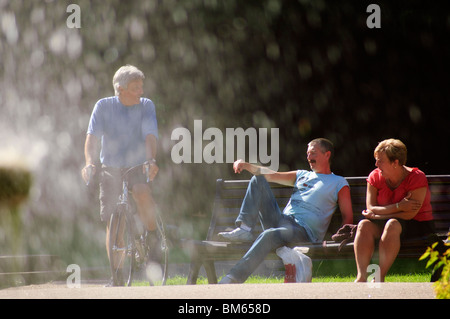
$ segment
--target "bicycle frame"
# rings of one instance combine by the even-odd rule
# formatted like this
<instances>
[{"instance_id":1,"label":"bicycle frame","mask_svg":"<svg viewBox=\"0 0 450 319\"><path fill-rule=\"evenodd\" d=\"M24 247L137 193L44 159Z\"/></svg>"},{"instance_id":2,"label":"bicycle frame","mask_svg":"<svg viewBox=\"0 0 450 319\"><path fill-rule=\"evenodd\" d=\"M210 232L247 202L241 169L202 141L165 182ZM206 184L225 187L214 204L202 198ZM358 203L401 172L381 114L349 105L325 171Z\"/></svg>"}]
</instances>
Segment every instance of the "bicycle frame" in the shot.
<instances>
[{"instance_id":1,"label":"bicycle frame","mask_svg":"<svg viewBox=\"0 0 450 319\"><path fill-rule=\"evenodd\" d=\"M131 216L129 200L129 197L128 180L124 178L126 177L122 177L122 193L123 194L119 195L119 200L117 204L117 206L123 206L125 210L126 214Z\"/></svg>"}]
</instances>

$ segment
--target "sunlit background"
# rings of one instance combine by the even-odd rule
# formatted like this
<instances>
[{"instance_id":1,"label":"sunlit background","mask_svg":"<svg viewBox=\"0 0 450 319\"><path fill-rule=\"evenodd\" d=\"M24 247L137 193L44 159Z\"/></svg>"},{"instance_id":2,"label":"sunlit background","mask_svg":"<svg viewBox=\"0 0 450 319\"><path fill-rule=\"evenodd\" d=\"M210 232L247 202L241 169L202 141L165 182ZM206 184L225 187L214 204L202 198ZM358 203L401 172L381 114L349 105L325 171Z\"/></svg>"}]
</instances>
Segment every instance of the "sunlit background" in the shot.
<instances>
[{"instance_id":1,"label":"sunlit background","mask_svg":"<svg viewBox=\"0 0 450 319\"><path fill-rule=\"evenodd\" d=\"M153 188L167 223L175 226L180 237L204 238L213 202L216 178L249 178L249 175L234 177L230 164L174 164L170 156L174 142L170 137L174 128L185 127L193 132L194 119L202 120L203 128L280 128L280 170L307 168L305 156L307 143L315 137L327 137L335 143L336 153L333 169L335 173L346 176L365 176L374 168L373 150L378 142L389 137L401 138L409 148L408 165L419 167L428 174L448 174L449 152L449 103L450 11L444 1L375 1L381 8L381 29L369 29L366 24L368 4L374 1L276 0L242 1L235 0L145 1L56 1L0 0L0 166L7 167L12 163L31 170L32 182L29 198L19 209L21 239L18 246L12 245L8 230L11 221L4 221L0 231L0 255L17 254L49 254L58 256L63 264L77 264L87 269L108 265L104 244L104 225L99 221L97 185L85 186L80 176L84 161L83 149L88 121L95 102L100 98L113 95L112 76L123 64L134 64L145 73L144 95L153 100L156 106L160 137L158 159L160 171ZM81 11L81 28L69 28L67 7L72 3L78 4ZM8 215L12 210L2 203L1 215Z\"/></svg>"}]
</instances>

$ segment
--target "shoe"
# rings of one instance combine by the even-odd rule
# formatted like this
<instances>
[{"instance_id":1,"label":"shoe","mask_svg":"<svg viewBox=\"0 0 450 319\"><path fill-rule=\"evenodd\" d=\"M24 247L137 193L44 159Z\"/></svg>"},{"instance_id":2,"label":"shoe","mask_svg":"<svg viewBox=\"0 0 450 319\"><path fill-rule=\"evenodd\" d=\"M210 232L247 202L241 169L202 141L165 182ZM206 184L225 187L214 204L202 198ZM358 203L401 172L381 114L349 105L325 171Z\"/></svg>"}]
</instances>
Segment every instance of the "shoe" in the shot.
<instances>
[{"instance_id":1,"label":"shoe","mask_svg":"<svg viewBox=\"0 0 450 319\"><path fill-rule=\"evenodd\" d=\"M235 284L239 283L238 281L234 279L231 275L227 275L223 277L219 283L220 284Z\"/></svg>"},{"instance_id":2,"label":"shoe","mask_svg":"<svg viewBox=\"0 0 450 319\"><path fill-rule=\"evenodd\" d=\"M113 278L111 277L109 282L103 286L106 287L118 287L125 286L125 282L124 284L123 280L120 280L119 278L119 283L117 284L115 284Z\"/></svg>"},{"instance_id":3,"label":"shoe","mask_svg":"<svg viewBox=\"0 0 450 319\"><path fill-rule=\"evenodd\" d=\"M224 232L218 233L218 236L224 239L231 241L242 242L246 242L253 241L253 237L252 233L241 228L237 228L232 231L228 232Z\"/></svg>"},{"instance_id":4,"label":"shoe","mask_svg":"<svg viewBox=\"0 0 450 319\"><path fill-rule=\"evenodd\" d=\"M104 287L113 287L114 285L113 278L110 278L110 279L107 284L104 285Z\"/></svg>"}]
</instances>

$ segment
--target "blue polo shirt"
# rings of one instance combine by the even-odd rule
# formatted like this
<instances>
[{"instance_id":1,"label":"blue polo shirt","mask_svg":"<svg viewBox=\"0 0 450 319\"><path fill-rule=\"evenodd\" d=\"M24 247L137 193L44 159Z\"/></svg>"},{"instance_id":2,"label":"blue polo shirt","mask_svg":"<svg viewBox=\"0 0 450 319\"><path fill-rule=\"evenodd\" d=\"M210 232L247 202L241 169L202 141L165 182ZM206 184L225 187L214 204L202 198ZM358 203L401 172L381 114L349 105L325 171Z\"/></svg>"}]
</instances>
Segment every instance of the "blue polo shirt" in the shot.
<instances>
[{"instance_id":1,"label":"blue polo shirt","mask_svg":"<svg viewBox=\"0 0 450 319\"><path fill-rule=\"evenodd\" d=\"M101 146L100 159L102 164L112 167L130 167L141 164L147 160L146 155L145 140L147 135L151 134L158 138L158 132L155 107L152 101L146 98L141 98L140 103L132 106L124 106L120 101L118 96L102 98L96 103L91 116L88 128L87 133L96 136L101 142Z\"/></svg>"}]
</instances>

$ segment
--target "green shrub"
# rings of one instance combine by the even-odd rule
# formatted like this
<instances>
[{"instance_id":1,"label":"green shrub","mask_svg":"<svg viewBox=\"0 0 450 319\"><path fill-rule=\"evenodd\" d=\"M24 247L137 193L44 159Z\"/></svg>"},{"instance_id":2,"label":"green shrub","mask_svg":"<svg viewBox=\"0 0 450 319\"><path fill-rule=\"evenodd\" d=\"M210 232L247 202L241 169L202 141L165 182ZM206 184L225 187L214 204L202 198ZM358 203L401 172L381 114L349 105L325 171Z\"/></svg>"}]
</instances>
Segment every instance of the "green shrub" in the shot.
<instances>
[{"instance_id":1,"label":"green shrub","mask_svg":"<svg viewBox=\"0 0 450 319\"><path fill-rule=\"evenodd\" d=\"M27 169L23 169L19 167L0 167L0 205L14 206L21 203L28 198L28 197L32 182L32 178L31 174Z\"/></svg>"},{"instance_id":2,"label":"green shrub","mask_svg":"<svg viewBox=\"0 0 450 319\"><path fill-rule=\"evenodd\" d=\"M433 266L434 271L436 271L442 267L442 272L439 280L435 283L435 287L436 297L440 299L450 299L450 285L449 281L450 277L450 244L445 244L445 246L449 247L445 252L441 253L436 249L438 242L435 242L432 246L427 248L426 252L420 257L420 261L424 259L429 258L426 266L427 268Z\"/></svg>"}]
</instances>

